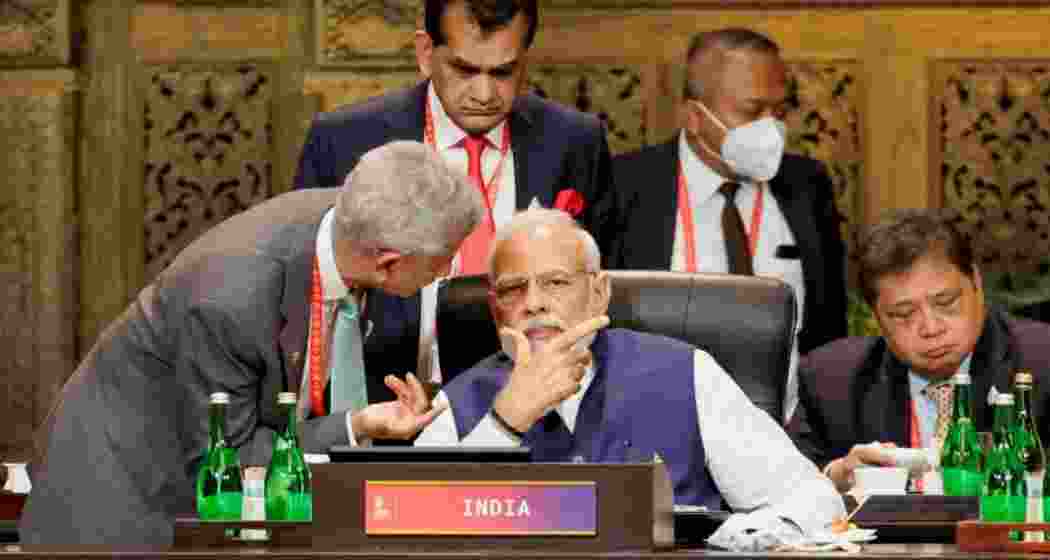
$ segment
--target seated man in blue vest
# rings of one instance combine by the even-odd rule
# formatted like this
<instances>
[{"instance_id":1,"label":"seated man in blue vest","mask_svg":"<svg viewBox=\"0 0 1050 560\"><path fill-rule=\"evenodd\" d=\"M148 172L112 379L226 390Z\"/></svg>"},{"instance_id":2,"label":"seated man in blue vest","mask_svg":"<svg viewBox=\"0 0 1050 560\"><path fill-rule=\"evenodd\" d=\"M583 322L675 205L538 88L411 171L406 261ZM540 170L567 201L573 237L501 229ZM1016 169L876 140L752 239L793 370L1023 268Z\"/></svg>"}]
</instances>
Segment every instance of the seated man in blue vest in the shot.
<instances>
[{"instance_id":1,"label":"seated man in blue vest","mask_svg":"<svg viewBox=\"0 0 1050 560\"><path fill-rule=\"evenodd\" d=\"M843 512L842 500L832 485L797 449L769 415L756 408L729 375L703 350L670 338L622 329L605 329L611 289L608 275L599 269L600 257L595 240L566 214L556 210L535 209L522 212L497 232L490 256L490 306L501 335L503 350L456 377L435 398L434 405L449 408L422 432L415 445L529 445L536 461L628 462L660 457L668 469L677 503L718 509L723 500L736 512L711 539L714 544L734 549L755 550L786 543L823 529Z\"/></svg>"}]
</instances>

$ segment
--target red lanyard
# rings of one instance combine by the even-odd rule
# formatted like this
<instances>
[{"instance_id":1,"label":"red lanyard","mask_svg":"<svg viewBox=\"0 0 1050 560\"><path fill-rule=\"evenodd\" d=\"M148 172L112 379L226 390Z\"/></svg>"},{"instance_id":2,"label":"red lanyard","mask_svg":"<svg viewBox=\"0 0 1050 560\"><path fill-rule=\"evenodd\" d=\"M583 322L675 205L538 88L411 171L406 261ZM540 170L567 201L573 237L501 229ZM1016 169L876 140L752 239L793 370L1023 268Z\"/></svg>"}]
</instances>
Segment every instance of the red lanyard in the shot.
<instances>
[{"instance_id":1,"label":"red lanyard","mask_svg":"<svg viewBox=\"0 0 1050 560\"><path fill-rule=\"evenodd\" d=\"M500 148L501 155L490 181L486 184L484 177L480 177L482 193L489 219L487 224L492 230L493 235L495 227L494 208L498 194L498 184L503 166L509 152L511 140L509 123L505 123L503 129ZM429 98L425 101L425 119L424 128L425 142L433 148L437 149L435 129ZM480 227L486 225L484 222Z\"/></svg>"},{"instance_id":2,"label":"red lanyard","mask_svg":"<svg viewBox=\"0 0 1050 560\"><path fill-rule=\"evenodd\" d=\"M696 252L696 238L692 206L689 199L685 177L681 162L679 163L677 192L678 190L678 201L679 219L681 223L685 242L686 271L691 273L698 272ZM764 203L761 186L757 185L753 204L751 221L748 234L750 252L753 258L757 247Z\"/></svg>"},{"instance_id":3,"label":"red lanyard","mask_svg":"<svg viewBox=\"0 0 1050 560\"><path fill-rule=\"evenodd\" d=\"M912 399L910 410L910 447L918 449L923 447L920 436L919 429L919 423L917 411L917 406L914 399ZM917 492L923 492L924 486L922 478L916 478L914 481L914 487Z\"/></svg>"},{"instance_id":4,"label":"red lanyard","mask_svg":"<svg viewBox=\"0 0 1050 560\"><path fill-rule=\"evenodd\" d=\"M327 367L326 353L327 339L324 335L325 328L323 304L324 300L318 260L315 256L312 277L310 327L309 377L311 401L311 407L315 416L325 416L324 397L324 387L327 380L323 370Z\"/></svg>"},{"instance_id":5,"label":"red lanyard","mask_svg":"<svg viewBox=\"0 0 1050 560\"><path fill-rule=\"evenodd\" d=\"M330 316L329 321L325 321L323 287L321 278L318 258L315 256L312 274L309 343L309 367L310 399L311 409L315 416L325 416L324 397L325 386L328 382L329 352L332 342L328 335L331 328L332 321L335 317L334 313ZM359 308L360 314L364 314L367 299L361 298Z\"/></svg>"},{"instance_id":6,"label":"red lanyard","mask_svg":"<svg viewBox=\"0 0 1050 560\"><path fill-rule=\"evenodd\" d=\"M910 446L913 448L919 448L923 447L919 431L919 422L916 407L917 406L914 400L911 401L910 428Z\"/></svg>"}]
</instances>

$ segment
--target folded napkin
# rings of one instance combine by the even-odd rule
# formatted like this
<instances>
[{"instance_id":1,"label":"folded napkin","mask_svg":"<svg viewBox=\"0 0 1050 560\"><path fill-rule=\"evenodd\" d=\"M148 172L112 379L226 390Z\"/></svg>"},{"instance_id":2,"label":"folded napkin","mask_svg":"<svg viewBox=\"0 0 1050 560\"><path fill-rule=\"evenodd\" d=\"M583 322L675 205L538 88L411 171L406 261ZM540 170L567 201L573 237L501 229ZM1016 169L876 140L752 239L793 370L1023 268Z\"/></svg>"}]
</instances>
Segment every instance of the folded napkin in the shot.
<instances>
[{"instance_id":1,"label":"folded napkin","mask_svg":"<svg viewBox=\"0 0 1050 560\"><path fill-rule=\"evenodd\" d=\"M765 510L760 510L751 513L731 515L707 540L710 545L735 552L755 552L771 550L775 548L799 543L803 541L803 532L799 526L783 518L776 516Z\"/></svg>"},{"instance_id":2,"label":"folded napkin","mask_svg":"<svg viewBox=\"0 0 1050 560\"><path fill-rule=\"evenodd\" d=\"M814 552L836 550L842 550L848 552L859 552L861 547L849 539L848 535L822 531L808 535L795 523L764 510L743 514L732 514L707 540L709 545L735 552L789 551Z\"/></svg>"}]
</instances>

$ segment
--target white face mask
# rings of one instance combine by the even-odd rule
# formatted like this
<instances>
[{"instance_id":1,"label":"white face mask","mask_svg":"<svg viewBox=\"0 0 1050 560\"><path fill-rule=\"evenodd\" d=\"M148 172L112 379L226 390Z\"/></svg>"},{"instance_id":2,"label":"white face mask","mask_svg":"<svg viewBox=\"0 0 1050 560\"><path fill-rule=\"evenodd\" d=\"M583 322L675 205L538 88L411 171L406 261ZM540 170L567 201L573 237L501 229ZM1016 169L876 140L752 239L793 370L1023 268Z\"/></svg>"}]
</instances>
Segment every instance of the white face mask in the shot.
<instances>
[{"instance_id":1,"label":"white face mask","mask_svg":"<svg viewBox=\"0 0 1050 560\"><path fill-rule=\"evenodd\" d=\"M781 162L785 146L786 126L783 121L770 117L761 118L730 130L699 100L690 100L699 106L726 134L720 154L715 153L701 140L700 145L727 164L734 173L761 182L768 181L776 175Z\"/></svg>"}]
</instances>

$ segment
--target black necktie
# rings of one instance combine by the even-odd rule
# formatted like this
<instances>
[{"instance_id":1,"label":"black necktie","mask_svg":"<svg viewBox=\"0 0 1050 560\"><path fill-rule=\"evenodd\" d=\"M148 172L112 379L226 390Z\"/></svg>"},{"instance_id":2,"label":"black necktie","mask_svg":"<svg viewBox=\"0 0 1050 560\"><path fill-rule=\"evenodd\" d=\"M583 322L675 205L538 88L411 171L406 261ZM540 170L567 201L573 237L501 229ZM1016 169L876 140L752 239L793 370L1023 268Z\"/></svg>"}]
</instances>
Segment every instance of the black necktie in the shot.
<instances>
[{"instance_id":1,"label":"black necktie","mask_svg":"<svg viewBox=\"0 0 1050 560\"><path fill-rule=\"evenodd\" d=\"M734 182L725 182L718 190L726 199L721 218L729 269L730 274L753 275L752 261L749 249L748 239L741 216L735 202L735 196L741 185Z\"/></svg>"}]
</instances>

